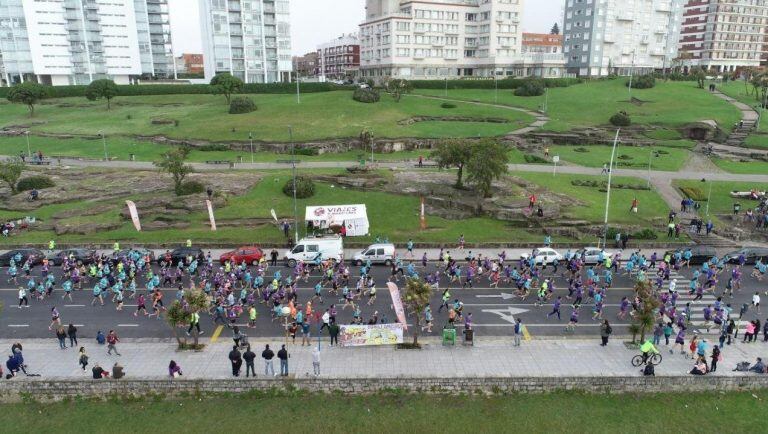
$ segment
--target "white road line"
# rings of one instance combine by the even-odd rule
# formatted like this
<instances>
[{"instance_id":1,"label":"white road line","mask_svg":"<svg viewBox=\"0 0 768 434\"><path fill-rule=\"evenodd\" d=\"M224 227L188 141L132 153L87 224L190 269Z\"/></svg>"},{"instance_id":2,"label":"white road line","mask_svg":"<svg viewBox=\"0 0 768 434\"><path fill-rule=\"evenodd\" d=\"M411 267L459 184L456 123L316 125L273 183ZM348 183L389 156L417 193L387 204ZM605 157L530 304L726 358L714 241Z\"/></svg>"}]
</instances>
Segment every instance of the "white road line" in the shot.
<instances>
[{"instance_id":1,"label":"white road line","mask_svg":"<svg viewBox=\"0 0 768 434\"><path fill-rule=\"evenodd\" d=\"M118 327L139 327L139 324L117 324Z\"/></svg>"},{"instance_id":2,"label":"white road line","mask_svg":"<svg viewBox=\"0 0 768 434\"><path fill-rule=\"evenodd\" d=\"M64 307L85 307L85 305L81 304L67 304L69 305L64 305Z\"/></svg>"},{"instance_id":3,"label":"white road line","mask_svg":"<svg viewBox=\"0 0 768 434\"><path fill-rule=\"evenodd\" d=\"M27 324L9 324L8 327L16 328L29 327L29 325Z\"/></svg>"}]
</instances>

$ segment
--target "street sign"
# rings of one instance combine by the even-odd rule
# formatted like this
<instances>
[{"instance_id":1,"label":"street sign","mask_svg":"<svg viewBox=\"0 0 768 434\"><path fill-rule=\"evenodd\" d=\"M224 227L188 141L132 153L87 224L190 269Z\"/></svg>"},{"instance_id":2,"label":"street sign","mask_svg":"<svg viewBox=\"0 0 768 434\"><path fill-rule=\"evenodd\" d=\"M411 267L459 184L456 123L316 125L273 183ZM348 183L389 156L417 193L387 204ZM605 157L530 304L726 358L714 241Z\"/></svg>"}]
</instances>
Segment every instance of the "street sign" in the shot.
<instances>
[{"instance_id":1,"label":"street sign","mask_svg":"<svg viewBox=\"0 0 768 434\"><path fill-rule=\"evenodd\" d=\"M555 163L559 163L560 159L561 158L557 155L553 156L553 162Z\"/></svg>"}]
</instances>

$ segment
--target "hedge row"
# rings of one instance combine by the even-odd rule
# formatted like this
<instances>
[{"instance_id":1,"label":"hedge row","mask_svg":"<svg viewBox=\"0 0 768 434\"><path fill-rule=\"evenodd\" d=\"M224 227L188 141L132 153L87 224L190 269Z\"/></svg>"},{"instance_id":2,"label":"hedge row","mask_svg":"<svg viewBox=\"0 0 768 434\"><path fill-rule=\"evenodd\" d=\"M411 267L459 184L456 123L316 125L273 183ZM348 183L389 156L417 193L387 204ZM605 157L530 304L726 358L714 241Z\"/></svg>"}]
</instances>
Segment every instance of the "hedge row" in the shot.
<instances>
[{"instance_id":1,"label":"hedge row","mask_svg":"<svg viewBox=\"0 0 768 434\"><path fill-rule=\"evenodd\" d=\"M445 89L447 84L448 89L494 89L496 85L492 79L484 80L448 80L447 82L444 80L415 80L410 82L414 89ZM568 87L572 85L581 83L582 80L575 78L550 78L542 80L547 88L564 87ZM521 78L516 78L512 79L507 78L496 81L499 89L516 89L524 84L528 80Z\"/></svg>"},{"instance_id":2,"label":"hedge row","mask_svg":"<svg viewBox=\"0 0 768 434\"><path fill-rule=\"evenodd\" d=\"M179 94L211 94L209 84L157 84L155 85L118 85L118 96L168 95ZM268 84L256 83L250 83L243 86L243 94L288 94L296 92L296 83L272 83ZM48 88L50 98L75 97L85 97L86 86L53 86ZM325 92L337 90L353 90L353 86L341 86L330 83L302 83L299 90L304 93L310 93ZM0 98L5 99L10 88L6 87L0 87Z\"/></svg>"}]
</instances>

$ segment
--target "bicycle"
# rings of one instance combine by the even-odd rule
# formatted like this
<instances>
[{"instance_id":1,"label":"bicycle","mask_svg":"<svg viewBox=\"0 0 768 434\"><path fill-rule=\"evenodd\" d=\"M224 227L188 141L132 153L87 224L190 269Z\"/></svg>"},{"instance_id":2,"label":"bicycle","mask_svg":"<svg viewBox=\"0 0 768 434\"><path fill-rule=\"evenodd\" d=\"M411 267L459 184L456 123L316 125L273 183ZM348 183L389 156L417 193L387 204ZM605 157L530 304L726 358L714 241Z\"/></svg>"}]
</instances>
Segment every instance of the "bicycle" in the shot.
<instances>
[{"instance_id":1,"label":"bicycle","mask_svg":"<svg viewBox=\"0 0 768 434\"><path fill-rule=\"evenodd\" d=\"M660 353L656 353L651 355L649 355L646 360L643 355L644 354L640 354L633 357L631 361L633 367L638 367L644 364L648 363L652 365L658 365L662 362L662 357Z\"/></svg>"}]
</instances>

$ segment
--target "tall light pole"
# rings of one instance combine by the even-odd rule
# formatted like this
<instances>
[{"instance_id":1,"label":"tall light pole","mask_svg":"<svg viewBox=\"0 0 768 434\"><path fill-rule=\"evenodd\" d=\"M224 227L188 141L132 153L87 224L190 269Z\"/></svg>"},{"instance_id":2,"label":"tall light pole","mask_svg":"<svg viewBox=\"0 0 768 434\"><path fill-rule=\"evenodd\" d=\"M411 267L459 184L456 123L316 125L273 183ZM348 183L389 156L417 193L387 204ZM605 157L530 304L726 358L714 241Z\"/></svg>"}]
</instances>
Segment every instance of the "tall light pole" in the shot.
<instances>
[{"instance_id":1,"label":"tall light pole","mask_svg":"<svg viewBox=\"0 0 768 434\"><path fill-rule=\"evenodd\" d=\"M105 161L109 161L108 157L106 141L104 132L101 130L98 131L98 132L102 139L104 152L104 157Z\"/></svg>"},{"instance_id":2,"label":"tall light pole","mask_svg":"<svg viewBox=\"0 0 768 434\"><path fill-rule=\"evenodd\" d=\"M651 179L651 176L652 160L654 157L658 157L658 154L652 147L649 154L648 172L647 185L650 190Z\"/></svg>"},{"instance_id":3,"label":"tall light pole","mask_svg":"<svg viewBox=\"0 0 768 434\"><path fill-rule=\"evenodd\" d=\"M712 189L712 181L711 179L708 181L704 178L702 178L701 182L705 182L709 182L708 195L707 203L705 212L707 217L709 216L709 207L711 199Z\"/></svg>"},{"instance_id":4,"label":"tall light pole","mask_svg":"<svg viewBox=\"0 0 768 434\"><path fill-rule=\"evenodd\" d=\"M494 76L495 94L495 102L497 105L498 101L498 82L496 72L494 69Z\"/></svg>"},{"instance_id":5,"label":"tall light pole","mask_svg":"<svg viewBox=\"0 0 768 434\"><path fill-rule=\"evenodd\" d=\"M25 131L27 147L28 149L28 158L31 158L31 154L30 137L29 139L30 131L28 130L26 131Z\"/></svg>"},{"instance_id":6,"label":"tall light pole","mask_svg":"<svg viewBox=\"0 0 768 434\"><path fill-rule=\"evenodd\" d=\"M449 96L448 95L448 79L447 77L443 80L445 81L444 96L445 97Z\"/></svg>"},{"instance_id":7,"label":"tall light pole","mask_svg":"<svg viewBox=\"0 0 768 434\"><path fill-rule=\"evenodd\" d=\"M545 87L545 99L543 109L543 113L545 113L546 114L548 110L548 87Z\"/></svg>"},{"instance_id":8,"label":"tall light pole","mask_svg":"<svg viewBox=\"0 0 768 434\"><path fill-rule=\"evenodd\" d=\"M294 64L296 71L295 75L296 77L296 90L297 104L300 104L300 79L298 67L298 61L295 61Z\"/></svg>"},{"instance_id":9,"label":"tall light pole","mask_svg":"<svg viewBox=\"0 0 768 434\"><path fill-rule=\"evenodd\" d=\"M253 141L252 132L249 132L250 149L251 153L251 162L253 165L254 161L254 154Z\"/></svg>"},{"instance_id":10,"label":"tall light pole","mask_svg":"<svg viewBox=\"0 0 768 434\"><path fill-rule=\"evenodd\" d=\"M619 135L621 129L617 129L612 149L610 162L609 163L608 178L606 200L604 220L603 239L603 246L607 246L607 239L608 221L610 200L611 186L612 177L613 171L613 163Z\"/></svg>"},{"instance_id":11,"label":"tall light pole","mask_svg":"<svg viewBox=\"0 0 768 434\"><path fill-rule=\"evenodd\" d=\"M635 59L635 50L633 50L632 53L632 61L630 70L629 91L629 98L631 102L632 92L632 87L634 71Z\"/></svg>"},{"instance_id":12,"label":"tall light pole","mask_svg":"<svg viewBox=\"0 0 768 434\"><path fill-rule=\"evenodd\" d=\"M294 214L294 229L295 233L294 238L294 243L298 243L298 226L297 199L297 195L296 191L297 187L296 182L296 162L294 156L294 151L295 145L293 141L292 134L292 128L290 125L288 128L289 134L289 138L291 145L291 160L292 164L293 190Z\"/></svg>"},{"instance_id":13,"label":"tall light pole","mask_svg":"<svg viewBox=\"0 0 768 434\"><path fill-rule=\"evenodd\" d=\"M756 124L756 131L759 131L760 125L761 120L764 108L764 104L762 103L758 105L758 118Z\"/></svg>"}]
</instances>

